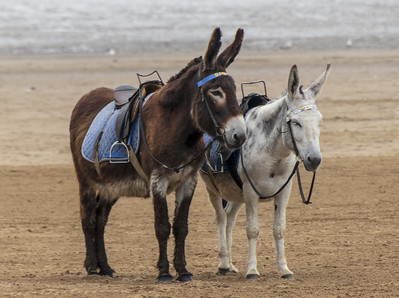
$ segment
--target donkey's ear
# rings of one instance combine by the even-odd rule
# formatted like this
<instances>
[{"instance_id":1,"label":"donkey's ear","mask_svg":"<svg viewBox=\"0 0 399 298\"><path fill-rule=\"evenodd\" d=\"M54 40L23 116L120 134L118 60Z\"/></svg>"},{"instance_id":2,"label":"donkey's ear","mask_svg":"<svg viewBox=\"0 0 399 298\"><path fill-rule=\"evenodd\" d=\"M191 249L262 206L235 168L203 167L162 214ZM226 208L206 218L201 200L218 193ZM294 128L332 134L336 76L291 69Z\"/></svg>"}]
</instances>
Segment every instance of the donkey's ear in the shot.
<instances>
[{"instance_id":1,"label":"donkey's ear","mask_svg":"<svg viewBox=\"0 0 399 298\"><path fill-rule=\"evenodd\" d=\"M307 90L311 92L313 95L315 99L319 93L320 95L320 92L326 80L326 79L330 72L330 68L331 64L328 64L326 69L324 73L309 86Z\"/></svg>"},{"instance_id":2,"label":"donkey's ear","mask_svg":"<svg viewBox=\"0 0 399 298\"><path fill-rule=\"evenodd\" d=\"M239 28L236 33L234 41L220 54L217 60L217 64L222 66L226 69L234 60L240 51L244 36L244 30L240 28Z\"/></svg>"},{"instance_id":3,"label":"donkey's ear","mask_svg":"<svg viewBox=\"0 0 399 298\"><path fill-rule=\"evenodd\" d=\"M215 28L212 34L208 44L208 47L204 56L203 65L203 70L215 68L214 67L216 61L216 58L222 44L221 39L222 34L220 28L218 27L216 28Z\"/></svg>"},{"instance_id":4,"label":"donkey's ear","mask_svg":"<svg viewBox=\"0 0 399 298\"><path fill-rule=\"evenodd\" d=\"M299 83L299 76L298 72L297 67L296 65L293 65L290 72L288 83L288 93L291 99L292 98L293 98L297 92L298 91Z\"/></svg>"}]
</instances>

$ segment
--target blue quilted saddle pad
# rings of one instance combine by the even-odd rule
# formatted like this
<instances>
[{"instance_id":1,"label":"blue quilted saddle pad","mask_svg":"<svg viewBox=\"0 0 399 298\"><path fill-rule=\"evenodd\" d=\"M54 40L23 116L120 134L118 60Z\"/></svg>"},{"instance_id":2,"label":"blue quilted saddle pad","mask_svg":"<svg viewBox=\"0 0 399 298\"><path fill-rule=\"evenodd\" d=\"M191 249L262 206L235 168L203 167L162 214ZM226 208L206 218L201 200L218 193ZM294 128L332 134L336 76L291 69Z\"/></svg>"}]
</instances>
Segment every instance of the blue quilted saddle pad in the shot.
<instances>
[{"instance_id":1,"label":"blue quilted saddle pad","mask_svg":"<svg viewBox=\"0 0 399 298\"><path fill-rule=\"evenodd\" d=\"M90 162L94 162L94 147L99 137L100 139L100 133L103 132L99 142L98 155L99 162L118 160L124 160L128 163L128 153L125 147L121 144L117 145L112 148L112 153L110 152L113 144L119 140L116 133L116 120L120 110L116 108L115 103L111 102L102 109L97 115L93 121L87 133L83 142L81 151L84 158ZM133 151L137 153L139 145L139 121L140 115L138 114L133 122L132 122L127 142L127 146L132 146ZM144 103L147 101L151 94L145 98Z\"/></svg>"},{"instance_id":2,"label":"blue quilted saddle pad","mask_svg":"<svg viewBox=\"0 0 399 298\"><path fill-rule=\"evenodd\" d=\"M226 160L223 160L222 154L220 152L220 144L216 141L212 143L210 155L210 160L209 162L214 173L215 172L222 172L229 171ZM232 164L237 170L240 150L238 149L231 153L227 160L232 163ZM203 137L206 147L212 141L212 137L204 133ZM207 161L205 157L201 168L204 172L208 172L207 165Z\"/></svg>"}]
</instances>

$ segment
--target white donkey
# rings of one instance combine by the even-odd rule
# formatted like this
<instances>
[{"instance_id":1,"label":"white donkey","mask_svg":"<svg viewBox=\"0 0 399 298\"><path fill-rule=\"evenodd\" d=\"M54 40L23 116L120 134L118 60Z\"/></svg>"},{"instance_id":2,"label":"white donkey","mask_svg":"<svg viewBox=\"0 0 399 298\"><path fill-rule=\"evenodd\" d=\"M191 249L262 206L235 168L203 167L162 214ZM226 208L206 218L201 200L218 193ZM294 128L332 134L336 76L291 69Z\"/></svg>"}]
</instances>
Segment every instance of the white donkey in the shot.
<instances>
[{"instance_id":1,"label":"white donkey","mask_svg":"<svg viewBox=\"0 0 399 298\"><path fill-rule=\"evenodd\" d=\"M224 274L230 271L238 272L231 260L232 231L239 208L245 203L247 220L246 229L249 245L249 251L246 277L251 280L260 277L257 269L256 244L259 233L258 212L258 205L259 197L274 197L275 206L273 232L277 249L277 266L282 278L293 278L293 273L288 268L285 256L284 245L284 240L286 216L286 206L288 202L292 185L291 175L296 165L297 158L303 162L306 170L315 172L321 161L321 155L319 145L319 126L322 116L315 104L317 98L329 73L330 65L327 65L327 70L304 91L299 84L299 78L296 64L290 71L287 91L281 96L270 103L253 108L246 114L247 139L242 147L237 172L242 181L242 191L237 185L228 172L210 174L201 171L201 175L206 184L210 200L215 210L219 241L219 273ZM227 208L223 208L222 199L228 201Z\"/></svg>"}]
</instances>

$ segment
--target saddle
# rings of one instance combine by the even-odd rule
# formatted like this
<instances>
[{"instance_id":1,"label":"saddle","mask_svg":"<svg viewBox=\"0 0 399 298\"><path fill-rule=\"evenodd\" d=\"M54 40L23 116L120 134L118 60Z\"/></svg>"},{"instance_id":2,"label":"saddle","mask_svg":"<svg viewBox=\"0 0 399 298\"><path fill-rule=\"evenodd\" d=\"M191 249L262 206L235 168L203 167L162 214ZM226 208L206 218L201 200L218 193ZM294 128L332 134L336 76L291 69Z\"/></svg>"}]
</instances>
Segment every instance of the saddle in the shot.
<instances>
[{"instance_id":1,"label":"saddle","mask_svg":"<svg viewBox=\"0 0 399 298\"><path fill-rule=\"evenodd\" d=\"M85 136L82 146L82 154L85 159L94 163L98 175L100 175L100 163L106 161L113 163L131 163L141 177L149 184L149 180L144 172L136 155L139 149L139 143L140 137L139 132L140 120L140 115L139 111L146 101L150 98L153 93L164 85L162 81L154 80L141 83L139 88L128 85L123 85L114 89L114 100L107 105L97 114Z\"/></svg>"},{"instance_id":2,"label":"saddle","mask_svg":"<svg viewBox=\"0 0 399 298\"><path fill-rule=\"evenodd\" d=\"M268 95L261 95L257 93L250 93L242 99L242 101L240 105L241 110L244 116L246 115L248 111L256 107L261 105L265 105L271 101L267 96Z\"/></svg>"},{"instance_id":3,"label":"saddle","mask_svg":"<svg viewBox=\"0 0 399 298\"><path fill-rule=\"evenodd\" d=\"M114 93L115 104L116 108L120 110L116 120L115 128L116 132L119 142L123 142L129 136L130 132L131 125L135 118L138 112L139 108L140 101L137 99L141 98L144 99L148 95L154 92L159 89L163 86L163 82L156 80L143 82L138 89L132 86L128 85L123 85L115 88Z\"/></svg>"}]
</instances>

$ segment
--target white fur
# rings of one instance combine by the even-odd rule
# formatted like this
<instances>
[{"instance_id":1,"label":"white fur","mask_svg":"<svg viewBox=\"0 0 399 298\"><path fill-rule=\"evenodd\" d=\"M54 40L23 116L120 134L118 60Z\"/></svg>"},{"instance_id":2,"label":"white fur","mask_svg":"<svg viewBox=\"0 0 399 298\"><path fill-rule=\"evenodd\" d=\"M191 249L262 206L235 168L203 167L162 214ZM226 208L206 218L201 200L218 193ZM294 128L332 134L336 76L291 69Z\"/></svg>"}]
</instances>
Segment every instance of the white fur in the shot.
<instances>
[{"instance_id":1,"label":"white fur","mask_svg":"<svg viewBox=\"0 0 399 298\"><path fill-rule=\"evenodd\" d=\"M229 147L236 148L242 143L238 144L238 139L242 139L242 136L245 136L245 123L244 119L242 115L238 115L230 119L227 123L225 129L225 133L227 144Z\"/></svg>"},{"instance_id":2,"label":"white fur","mask_svg":"<svg viewBox=\"0 0 399 298\"><path fill-rule=\"evenodd\" d=\"M287 180L294 167L296 160L290 134L287 130L287 122L290 118L292 122L299 123L301 127L293 123L292 128L300 154L304 160L311 156L321 158L319 143L319 124L321 117L319 110L313 109L292 115L292 111L304 105L314 104L329 72L329 68L307 89L301 92L299 86L299 79L296 66L291 69L288 87L288 91L285 95L268 105L255 108L246 115L247 139L242 147L243 161L249 175L259 192L264 196L270 196L276 193ZM202 172L201 175L207 186L210 200L215 210L219 239L219 269L237 271L232 262L231 255L232 232L238 212L242 204L245 203L247 221L246 230L249 243L249 252L247 262L247 276L258 277L256 254L256 244L259 233L258 210L259 199L246 178L240 162L238 172L243 182L243 192L237 187L229 173L214 173L217 190L213 185L208 175ZM285 213L291 190L292 181L279 194L274 197L275 210L273 228L273 232L277 250L277 267L281 276L293 276L287 265L284 249ZM222 198L229 201L227 208L223 210L222 203ZM258 128L263 127L267 129Z\"/></svg>"}]
</instances>

